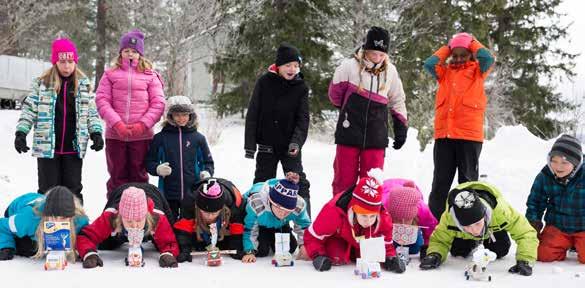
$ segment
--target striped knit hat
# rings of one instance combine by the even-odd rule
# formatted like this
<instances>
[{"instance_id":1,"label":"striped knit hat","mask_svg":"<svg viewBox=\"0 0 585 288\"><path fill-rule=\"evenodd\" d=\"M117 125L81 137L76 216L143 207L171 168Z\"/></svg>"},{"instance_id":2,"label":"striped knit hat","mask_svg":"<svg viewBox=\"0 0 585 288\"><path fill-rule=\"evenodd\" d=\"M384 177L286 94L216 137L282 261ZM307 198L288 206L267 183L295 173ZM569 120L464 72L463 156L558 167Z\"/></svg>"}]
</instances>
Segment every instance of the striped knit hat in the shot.
<instances>
[{"instance_id":1,"label":"striped knit hat","mask_svg":"<svg viewBox=\"0 0 585 288\"><path fill-rule=\"evenodd\" d=\"M582 148L579 140L572 136L565 134L563 134L555 141L549 154L549 161L554 156L559 156L563 158L572 164L577 167L581 164L583 155L582 154Z\"/></svg>"},{"instance_id":2,"label":"striped knit hat","mask_svg":"<svg viewBox=\"0 0 585 288\"><path fill-rule=\"evenodd\" d=\"M362 177L359 181L352 193L352 198L349 203L348 207L353 209L355 213L362 214L376 214L380 213L380 209L382 206L382 194L383 188L381 184L374 178L370 177Z\"/></svg>"}]
</instances>

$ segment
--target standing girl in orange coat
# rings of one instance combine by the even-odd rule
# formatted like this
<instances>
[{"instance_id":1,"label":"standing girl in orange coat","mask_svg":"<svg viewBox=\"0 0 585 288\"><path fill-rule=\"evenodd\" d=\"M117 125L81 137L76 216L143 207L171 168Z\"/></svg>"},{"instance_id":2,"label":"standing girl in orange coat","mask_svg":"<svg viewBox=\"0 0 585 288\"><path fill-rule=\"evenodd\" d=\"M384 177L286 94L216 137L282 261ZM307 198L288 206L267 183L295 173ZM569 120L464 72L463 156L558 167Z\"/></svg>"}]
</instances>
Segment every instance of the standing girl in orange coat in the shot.
<instances>
[{"instance_id":1,"label":"standing girl in orange coat","mask_svg":"<svg viewBox=\"0 0 585 288\"><path fill-rule=\"evenodd\" d=\"M445 208L445 202L455 174L457 169L459 183L478 180L478 162L484 137L483 132L484 115L487 101L484 89L484 82L487 77L494 62L494 56L480 43L471 35L467 33L458 33L449 41L448 45L442 47L424 62L424 68L438 81L439 87L436 95L435 106L434 160L435 164L432 187L429 198L429 207L436 219L439 219Z\"/></svg>"}]
</instances>

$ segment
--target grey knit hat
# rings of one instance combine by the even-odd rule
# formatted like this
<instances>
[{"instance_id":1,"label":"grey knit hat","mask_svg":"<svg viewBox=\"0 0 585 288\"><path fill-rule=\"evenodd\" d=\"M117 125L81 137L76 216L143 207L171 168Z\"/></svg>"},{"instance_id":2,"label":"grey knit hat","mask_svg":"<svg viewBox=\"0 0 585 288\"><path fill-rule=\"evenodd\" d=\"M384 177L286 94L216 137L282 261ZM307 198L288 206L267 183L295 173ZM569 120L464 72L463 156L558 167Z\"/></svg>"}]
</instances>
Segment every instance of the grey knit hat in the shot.
<instances>
[{"instance_id":1,"label":"grey knit hat","mask_svg":"<svg viewBox=\"0 0 585 288\"><path fill-rule=\"evenodd\" d=\"M66 187L62 186L55 186L48 191L46 195L44 208L42 212L43 216L52 216L71 217L75 216L75 209L74 196L72 192Z\"/></svg>"}]
</instances>

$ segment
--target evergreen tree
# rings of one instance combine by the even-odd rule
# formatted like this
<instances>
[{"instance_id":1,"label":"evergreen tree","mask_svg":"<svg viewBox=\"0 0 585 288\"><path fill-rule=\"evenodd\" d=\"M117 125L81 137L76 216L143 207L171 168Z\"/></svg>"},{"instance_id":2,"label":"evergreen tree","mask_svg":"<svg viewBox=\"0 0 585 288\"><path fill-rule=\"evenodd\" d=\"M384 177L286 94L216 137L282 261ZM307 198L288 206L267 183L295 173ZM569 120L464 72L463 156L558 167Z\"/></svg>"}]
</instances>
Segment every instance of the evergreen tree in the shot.
<instances>
[{"instance_id":1,"label":"evergreen tree","mask_svg":"<svg viewBox=\"0 0 585 288\"><path fill-rule=\"evenodd\" d=\"M561 0L505 1L494 0L478 1L463 1L423 1L405 10L400 16L406 23L408 19L414 19L412 37L409 42L397 49L397 64L403 80L408 97L409 119L411 126L420 129L419 139L424 142L432 137L432 118L424 114L434 110L434 104L428 100L434 98L434 81L424 74L421 64L435 49L447 43L450 36L458 32L470 32L496 54L496 68L486 83L488 102L487 116L490 136L500 125L523 124L533 133L541 137L554 137L563 129L564 122L551 117L552 113L575 108L555 93L552 78L560 72L572 77L573 60L576 55L568 53L553 46L557 41L567 36L567 28L558 23L561 16L556 10Z\"/></svg>"},{"instance_id":2,"label":"evergreen tree","mask_svg":"<svg viewBox=\"0 0 585 288\"><path fill-rule=\"evenodd\" d=\"M315 116L321 111L329 108L327 93L328 86L333 70L329 63L332 53L328 45L328 28L331 24L328 19L333 16L334 11L328 1L322 0L287 1L282 0L264 1L252 1L245 3L236 3L234 7L237 17L233 19L235 28L225 36L232 40L221 54L217 56L217 61L209 66L213 73L225 81L232 84L232 90L216 94L214 103L219 115L225 115L240 112L242 117L251 95L257 78L274 62L276 49L283 41L295 46L300 50L303 60L301 71L310 88L310 107Z\"/></svg>"}]
</instances>

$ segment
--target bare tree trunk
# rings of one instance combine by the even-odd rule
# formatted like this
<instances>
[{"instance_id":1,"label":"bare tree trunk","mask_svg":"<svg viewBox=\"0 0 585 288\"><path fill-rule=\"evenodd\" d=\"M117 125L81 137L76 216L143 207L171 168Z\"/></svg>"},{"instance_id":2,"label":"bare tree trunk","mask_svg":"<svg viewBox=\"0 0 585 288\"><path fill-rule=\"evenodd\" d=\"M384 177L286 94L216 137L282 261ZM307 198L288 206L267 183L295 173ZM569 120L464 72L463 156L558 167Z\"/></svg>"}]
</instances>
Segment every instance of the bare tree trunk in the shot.
<instances>
[{"instance_id":1,"label":"bare tree trunk","mask_svg":"<svg viewBox=\"0 0 585 288\"><path fill-rule=\"evenodd\" d=\"M97 0L97 11L96 22L97 26L96 33L96 68L96 82L95 89L96 89L103 74L106 63L106 15L107 13L106 0Z\"/></svg>"},{"instance_id":2,"label":"bare tree trunk","mask_svg":"<svg viewBox=\"0 0 585 288\"><path fill-rule=\"evenodd\" d=\"M367 24L366 19L365 11L366 7L365 0L356 0L354 3L354 22L353 39L354 43L359 43L363 42L363 34Z\"/></svg>"}]
</instances>

